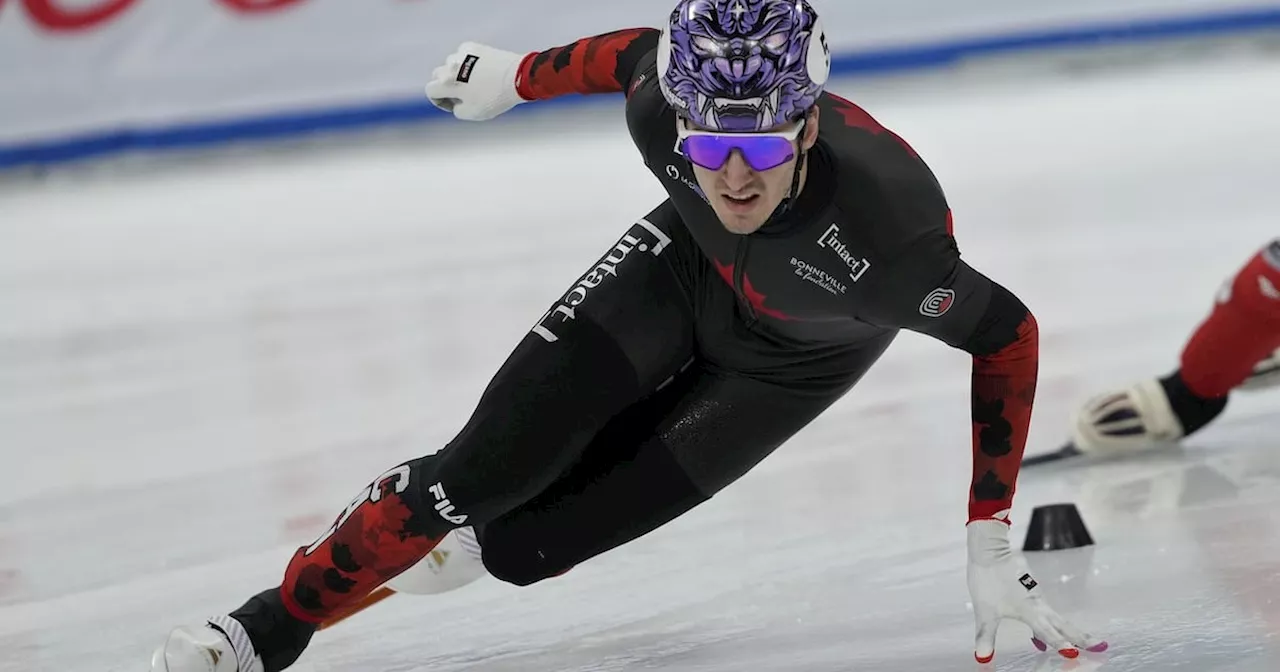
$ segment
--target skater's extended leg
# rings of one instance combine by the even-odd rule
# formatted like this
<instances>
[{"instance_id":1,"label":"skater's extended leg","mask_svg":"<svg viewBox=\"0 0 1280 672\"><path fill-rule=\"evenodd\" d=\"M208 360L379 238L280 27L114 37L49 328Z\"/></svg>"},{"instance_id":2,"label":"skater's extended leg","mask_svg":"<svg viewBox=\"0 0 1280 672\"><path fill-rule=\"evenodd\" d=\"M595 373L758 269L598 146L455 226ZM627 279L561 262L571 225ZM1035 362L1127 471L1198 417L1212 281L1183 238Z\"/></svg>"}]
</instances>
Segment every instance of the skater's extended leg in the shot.
<instances>
[{"instance_id":1,"label":"skater's extended leg","mask_svg":"<svg viewBox=\"0 0 1280 672\"><path fill-rule=\"evenodd\" d=\"M284 669L295 661L319 623L362 598L424 557L444 536L457 527L482 525L534 497L569 467L611 418L667 381L693 356L693 331L685 255L697 254L671 206L666 202L634 225L541 317L489 383L468 423L447 446L435 453L402 463L375 478L350 501L331 527L311 543L298 549L289 563L281 586L264 591L233 613L232 631L241 624L267 672ZM234 643L239 634L230 631L226 637Z\"/></svg>"}]
</instances>

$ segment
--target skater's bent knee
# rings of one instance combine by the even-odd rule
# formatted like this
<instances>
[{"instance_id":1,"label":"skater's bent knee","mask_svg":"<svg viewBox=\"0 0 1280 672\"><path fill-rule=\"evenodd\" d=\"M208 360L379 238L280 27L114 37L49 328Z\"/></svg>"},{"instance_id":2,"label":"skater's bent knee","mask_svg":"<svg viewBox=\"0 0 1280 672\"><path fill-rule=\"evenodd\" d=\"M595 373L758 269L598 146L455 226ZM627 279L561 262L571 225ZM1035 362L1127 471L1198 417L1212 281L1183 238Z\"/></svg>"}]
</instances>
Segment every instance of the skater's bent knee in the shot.
<instances>
[{"instance_id":1,"label":"skater's bent knee","mask_svg":"<svg viewBox=\"0 0 1280 672\"><path fill-rule=\"evenodd\" d=\"M500 581L523 587L563 574L569 570L572 566L562 566L548 558L546 554L535 547L522 543L518 544L512 543L499 535L485 535L482 542L482 560L488 573Z\"/></svg>"}]
</instances>

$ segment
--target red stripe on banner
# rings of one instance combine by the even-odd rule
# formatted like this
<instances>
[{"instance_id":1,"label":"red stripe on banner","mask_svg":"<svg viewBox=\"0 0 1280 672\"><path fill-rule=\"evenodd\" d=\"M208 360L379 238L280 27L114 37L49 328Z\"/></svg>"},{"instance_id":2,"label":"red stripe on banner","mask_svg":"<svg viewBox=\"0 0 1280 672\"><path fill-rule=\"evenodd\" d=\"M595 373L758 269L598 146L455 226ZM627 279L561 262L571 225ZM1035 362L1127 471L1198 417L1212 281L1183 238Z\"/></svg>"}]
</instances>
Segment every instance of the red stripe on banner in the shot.
<instances>
[{"instance_id":1,"label":"red stripe on banner","mask_svg":"<svg viewBox=\"0 0 1280 672\"><path fill-rule=\"evenodd\" d=\"M240 13L262 13L276 11L302 2L304 0L217 0L222 4Z\"/></svg>"},{"instance_id":2,"label":"red stripe on banner","mask_svg":"<svg viewBox=\"0 0 1280 672\"><path fill-rule=\"evenodd\" d=\"M136 0L111 0L89 8L71 9L59 6L55 0L23 0L23 4L31 18L43 29L56 32L65 32L82 30L106 21L130 7Z\"/></svg>"}]
</instances>

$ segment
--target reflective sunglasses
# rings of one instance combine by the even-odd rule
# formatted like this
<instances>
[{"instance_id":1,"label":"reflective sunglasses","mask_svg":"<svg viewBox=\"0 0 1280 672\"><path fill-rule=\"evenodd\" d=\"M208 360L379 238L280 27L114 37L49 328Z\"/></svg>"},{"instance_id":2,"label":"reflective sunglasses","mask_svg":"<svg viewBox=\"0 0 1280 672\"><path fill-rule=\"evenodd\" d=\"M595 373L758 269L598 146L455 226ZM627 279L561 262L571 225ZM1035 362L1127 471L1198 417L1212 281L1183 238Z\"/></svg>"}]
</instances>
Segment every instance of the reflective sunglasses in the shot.
<instances>
[{"instance_id":1,"label":"reflective sunglasses","mask_svg":"<svg viewBox=\"0 0 1280 672\"><path fill-rule=\"evenodd\" d=\"M787 163L795 156L796 149L793 143L804 127L803 121L790 130L770 132L725 132L690 129L682 119L677 126L678 150L693 163L709 170L719 170L727 161L733 150L739 150L747 163L756 171L765 171Z\"/></svg>"}]
</instances>

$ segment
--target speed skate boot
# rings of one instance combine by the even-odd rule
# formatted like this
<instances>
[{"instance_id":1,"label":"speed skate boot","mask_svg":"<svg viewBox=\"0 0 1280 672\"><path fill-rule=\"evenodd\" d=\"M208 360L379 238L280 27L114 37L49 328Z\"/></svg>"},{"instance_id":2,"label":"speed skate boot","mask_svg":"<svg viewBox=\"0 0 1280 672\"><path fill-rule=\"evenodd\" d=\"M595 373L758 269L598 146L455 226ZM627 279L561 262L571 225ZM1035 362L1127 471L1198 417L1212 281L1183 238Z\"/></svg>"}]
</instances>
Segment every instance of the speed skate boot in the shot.
<instances>
[{"instance_id":1,"label":"speed skate boot","mask_svg":"<svg viewBox=\"0 0 1280 672\"><path fill-rule=\"evenodd\" d=\"M357 603L332 615L322 624L305 622L293 617L285 607L279 586L260 592L228 615L215 617L200 625L179 627L170 634L167 641L152 656L151 672L277 672L293 666L306 648L315 632L340 621L376 602ZM483 563L481 547L473 527L462 527L451 532L420 561L387 583L384 588L393 592L421 595L447 592L472 583L489 574Z\"/></svg>"},{"instance_id":2,"label":"speed skate boot","mask_svg":"<svg viewBox=\"0 0 1280 672\"><path fill-rule=\"evenodd\" d=\"M172 631L165 643L154 652L151 663L151 672L264 672L262 661L256 654L246 632L239 622L227 615L210 619L204 624L196 626L182 626Z\"/></svg>"},{"instance_id":3,"label":"speed skate boot","mask_svg":"<svg viewBox=\"0 0 1280 672\"><path fill-rule=\"evenodd\" d=\"M1086 401L1076 413L1072 423L1072 437L1075 447L1082 453L1106 457L1175 443L1204 427L1225 410L1227 397L1203 398L1188 389L1179 371L1162 378L1139 381L1124 389L1095 396Z\"/></svg>"},{"instance_id":4,"label":"speed skate boot","mask_svg":"<svg viewBox=\"0 0 1280 672\"><path fill-rule=\"evenodd\" d=\"M1077 412L1072 422L1073 442L1079 452L1098 455L1112 455L1176 442L1200 430L1224 412L1229 396L1205 398L1188 389L1180 370L1159 379L1140 381L1124 389L1095 396L1086 401ZM1231 391L1258 391L1280 385L1280 348L1255 365L1247 378Z\"/></svg>"},{"instance_id":5,"label":"speed skate boot","mask_svg":"<svg viewBox=\"0 0 1280 672\"><path fill-rule=\"evenodd\" d=\"M170 634L168 640L152 656L152 672L277 672L293 665L307 647L318 626L292 617L284 606L279 586L262 591L251 597L240 607L228 614L216 616L199 625L179 627Z\"/></svg>"},{"instance_id":6,"label":"speed skate boot","mask_svg":"<svg viewBox=\"0 0 1280 672\"><path fill-rule=\"evenodd\" d=\"M472 583L489 574L483 562L482 550L474 528L468 526L454 529L420 561L388 582L386 587L398 593L424 595L448 592Z\"/></svg>"}]
</instances>

